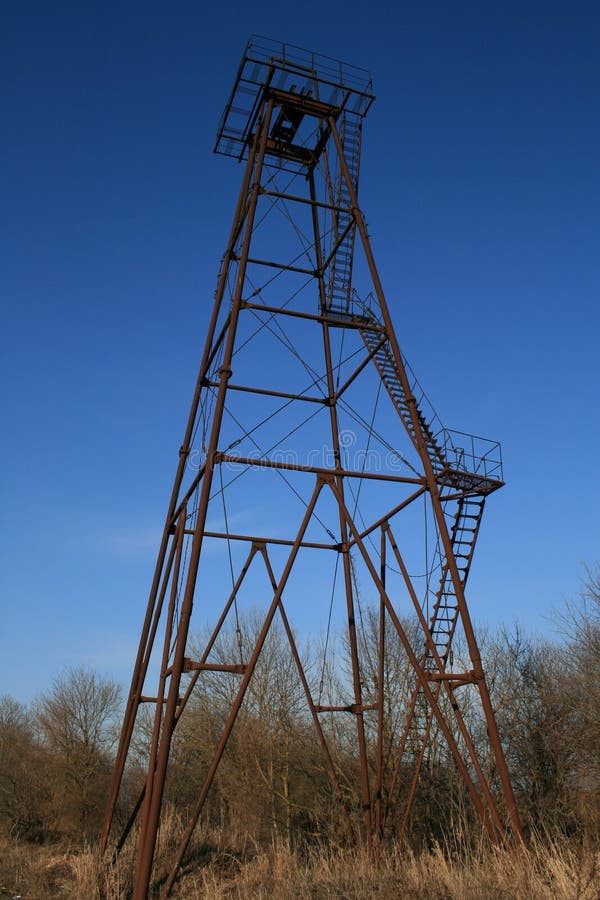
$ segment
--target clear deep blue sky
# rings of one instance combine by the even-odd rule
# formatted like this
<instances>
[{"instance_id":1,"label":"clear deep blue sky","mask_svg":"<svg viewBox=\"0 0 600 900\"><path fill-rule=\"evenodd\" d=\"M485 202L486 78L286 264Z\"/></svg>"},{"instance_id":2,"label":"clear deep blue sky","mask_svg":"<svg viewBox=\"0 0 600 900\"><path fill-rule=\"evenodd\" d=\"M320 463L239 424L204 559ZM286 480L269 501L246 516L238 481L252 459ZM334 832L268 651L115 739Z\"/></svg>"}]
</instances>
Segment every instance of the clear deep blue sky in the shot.
<instances>
[{"instance_id":1,"label":"clear deep blue sky","mask_svg":"<svg viewBox=\"0 0 600 900\"><path fill-rule=\"evenodd\" d=\"M4 0L0 30L0 294L2 302L2 485L0 689L26 700L45 688L61 666L85 663L124 681L129 677L163 518L241 171L233 161L211 155L216 127L248 35L256 31L371 69L377 100L368 116L364 133L361 197L402 346L447 424L503 441L507 487L491 498L470 583L477 619L494 625L519 619L528 629L550 631L549 611L577 592L583 563L599 558L598 302L600 290L600 7L594 2L302 3L214 4Z\"/></svg>"}]
</instances>

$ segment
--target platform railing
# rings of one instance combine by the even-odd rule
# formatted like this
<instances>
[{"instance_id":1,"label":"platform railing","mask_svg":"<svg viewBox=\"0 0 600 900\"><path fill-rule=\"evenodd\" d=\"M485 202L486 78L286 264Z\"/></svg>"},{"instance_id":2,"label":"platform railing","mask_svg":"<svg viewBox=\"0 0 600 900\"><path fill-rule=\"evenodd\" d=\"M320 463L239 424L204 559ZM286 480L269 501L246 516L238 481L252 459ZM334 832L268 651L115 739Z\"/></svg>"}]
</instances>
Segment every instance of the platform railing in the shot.
<instances>
[{"instance_id":1,"label":"platform railing","mask_svg":"<svg viewBox=\"0 0 600 900\"><path fill-rule=\"evenodd\" d=\"M503 467L501 446L499 442L491 440L475 435L444 428L437 437L440 442L449 466L454 470L478 475L490 479L503 481Z\"/></svg>"},{"instance_id":2,"label":"platform railing","mask_svg":"<svg viewBox=\"0 0 600 900\"><path fill-rule=\"evenodd\" d=\"M269 86L277 90L311 97L338 111L343 108L359 116L365 116L373 100L371 75L368 71L295 46L255 35L248 42L235 82L218 127L215 152L239 158L245 153L263 92Z\"/></svg>"},{"instance_id":3,"label":"platform railing","mask_svg":"<svg viewBox=\"0 0 600 900\"><path fill-rule=\"evenodd\" d=\"M249 58L287 68L295 68L300 72L309 73L322 82L370 95L372 91L372 78L369 71L315 52L306 50L293 44L276 41L261 35L252 35L245 51Z\"/></svg>"}]
</instances>

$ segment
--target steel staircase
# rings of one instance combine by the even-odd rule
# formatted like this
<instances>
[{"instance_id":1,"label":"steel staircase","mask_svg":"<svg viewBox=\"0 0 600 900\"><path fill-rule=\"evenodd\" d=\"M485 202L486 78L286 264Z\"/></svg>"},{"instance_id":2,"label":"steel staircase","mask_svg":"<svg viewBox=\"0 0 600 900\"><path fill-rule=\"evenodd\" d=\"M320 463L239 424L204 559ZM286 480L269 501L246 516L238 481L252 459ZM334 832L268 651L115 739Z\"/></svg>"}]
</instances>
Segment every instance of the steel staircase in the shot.
<instances>
[{"instance_id":1,"label":"steel staircase","mask_svg":"<svg viewBox=\"0 0 600 900\"><path fill-rule=\"evenodd\" d=\"M367 347L373 354L373 360L397 411L412 439L416 443L416 434L407 399L399 378L394 358L388 340L381 344L381 335L376 331L363 327L361 334ZM444 453L423 413L417 403L416 410L430 459L435 472L439 472L447 468L447 464Z\"/></svg>"},{"instance_id":2,"label":"steel staircase","mask_svg":"<svg viewBox=\"0 0 600 900\"><path fill-rule=\"evenodd\" d=\"M422 669L433 674L443 674L452 663L451 646L459 615L459 608L447 558L442 556L443 560L439 584L429 625L429 632L440 660L439 666L428 640L420 661ZM411 781L402 828L404 830L421 769L424 763L434 718L432 710L418 681L413 690L401 741L397 764L398 770L404 754L408 752L415 761L415 767ZM483 513L485 495L467 495L458 498L449 534L462 588L465 588ZM431 685L434 698L438 702L442 689L442 680L436 680ZM452 702L454 688L449 681L447 688Z\"/></svg>"},{"instance_id":3,"label":"steel staircase","mask_svg":"<svg viewBox=\"0 0 600 900\"><path fill-rule=\"evenodd\" d=\"M351 199L341 165L338 164L334 203L336 210L334 214L334 232L333 239L340 242L331 264L331 272L328 284L327 300L328 310L339 313L348 313L351 303L352 262L353 258L356 226L353 215ZM344 150L344 154L354 188L357 191L360 159L361 129L361 117L346 111L340 117L340 137Z\"/></svg>"},{"instance_id":4,"label":"steel staircase","mask_svg":"<svg viewBox=\"0 0 600 900\"><path fill-rule=\"evenodd\" d=\"M403 357L402 361L409 383L409 389L415 400L415 410L430 461L438 483L451 488L458 492L489 493L502 485L502 471L499 444L450 431L443 426L407 361ZM415 425L411 416L408 398L401 383L394 355L383 325L379 321L370 307L358 300L353 304L360 307L360 316L353 310L349 313L359 326L359 331L390 397L413 443L418 447ZM457 444L454 434L472 446L465 449ZM475 439L479 443L475 450Z\"/></svg>"},{"instance_id":5,"label":"steel staircase","mask_svg":"<svg viewBox=\"0 0 600 900\"><path fill-rule=\"evenodd\" d=\"M452 512L446 512L449 536L461 586L465 587L482 518L486 495L502 485L501 459L496 469L485 458L497 445L479 438L478 455L472 437L464 435L466 450L458 443L440 421L406 360L402 358L420 429L438 485L451 489L444 499L445 505L453 504ZM438 550L437 558L441 565L440 579L428 625L428 629L439 660L439 666L429 642L425 646L420 662L422 669L436 678L431 683L434 698L439 699L443 683L441 677L452 672L451 646L459 617L458 602L447 556L443 550ZM384 327L370 307L357 298L351 313L358 326L361 336L391 399L413 443L417 446L416 431L407 396L400 379L394 355ZM424 763L433 721L433 712L419 683L414 687L400 744L397 772L405 753L411 754L416 766L409 790L410 796L414 795L419 772ZM454 688L450 680L446 686L452 697Z\"/></svg>"},{"instance_id":6,"label":"steel staircase","mask_svg":"<svg viewBox=\"0 0 600 900\"><path fill-rule=\"evenodd\" d=\"M465 588L483 513L485 497L480 495L466 495L459 498L449 534L462 588ZM459 613L455 587L451 576L448 559L444 557L439 586L429 624L429 631L438 654L445 668L448 661L450 649ZM422 664L425 669L437 671L438 667L431 648L427 647Z\"/></svg>"}]
</instances>

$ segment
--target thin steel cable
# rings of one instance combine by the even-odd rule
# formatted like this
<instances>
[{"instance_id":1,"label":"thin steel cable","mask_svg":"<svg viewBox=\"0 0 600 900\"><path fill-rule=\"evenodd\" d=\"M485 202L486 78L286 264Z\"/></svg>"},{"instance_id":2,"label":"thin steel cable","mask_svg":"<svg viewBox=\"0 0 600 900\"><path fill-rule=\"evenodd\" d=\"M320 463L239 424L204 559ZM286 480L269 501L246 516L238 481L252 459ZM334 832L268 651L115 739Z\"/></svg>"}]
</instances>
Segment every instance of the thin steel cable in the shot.
<instances>
[{"instance_id":1,"label":"thin steel cable","mask_svg":"<svg viewBox=\"0 0 600 900\"><path fill-rule=\"evenodd\" d=\"M436 534L436 538L434 555L434 559L437 558L440 562L435 566L433 566L430 574L432 575L438 569L442 570L443 561L442 548L440 542L441 538L440 537L439 527L435 516L432 517ZM435 596L435 592L431 589L431 593Z\"/></svg>"},{"instance_id":2,"label":"thin steel cable","mask_svg":"<svg viewBox=\"0 0 600 900\"><path fill-rule=\"evenodd\" d=\"M338 359L337 371L336 390L336 394L339 389L341 377L341 372L343 352L345 337L346 329L344 328L342 332L340 343L340 351ZM348 361L344 360L344 364Z\"/></svg>"},{"instance_id":3,"label":"thin steel cable","mask_svg":"<svg viewBox=\"0 0 600 900\"><path fill-rule=\"evenodd\" d=\"M369 663L372 669L372 660L368 651L368 644L360 595L354 559L350 551L349 559L353 592L356 598L356 604L358 608L360 627L362 638L362 645L366 654L369 658ZM381 390L382 382L379 381L376 397L371 420L369 428L365 453L361 470L361 476L365 472L371 437L378 406ZM352 516L353 520L355 518L359 507L359 499L364 479L360 479L358 489L355 493L351 480L347 482L354 499L354 506ZM364 517L359 510L359 515L364 527ZM373 538L368 534L369 542L374 546ZM346 450L346 468L348 468L348 454Z\"/></svg>"},{"instance_id":4,"label":"thin steel cable","mask_svg":"<svg viewBox=\"0 0 600 900\"><path fill-rule=\"evenodd\" d=\"M320 385L320 382L326 382L327 377L326 373L319 375L315 369L306 361L296 349L293 343L279 322L275 317L276 313L271 313L268 320L262 327L266 327L275 339L279 340L298 360L303 366L310 377L314 378L314 384L320 388L324 398L326 397L326 389ZM334 367L334 371L338 370L340 366L346 365L349 361L362 352L362 348L358 348L342 360ZM269 324L272 319L281 334L276 334ZM258 320L258 311L253 309L251 311Z\"/></svg>"},{"instance_id":5,"label":"thin steel cable","mask_svg":"<svg viewBox=\"0 0 600 900\"><path fill-rule=\"evenodd\" d=\"M432 567L430 571L418 574L412 574L408 573L411 579L415 579L426 578L441 568L442 562L440 558L440 562ZM366 539L370 545L377 559L381 560L381 554L371 534L367 534ZM367 522L358 505L355 505L355 512L358 516L364 529L367 529ZM394 567L390 562L386 560L386 568L398 575L402 574L400 570ZM355 500L356 495L353 487L351 481L348 481L348 486L352 495Z\"/></svg>"},{"instance_id":6,"label":"thin steel cable","mask_svg":"<svg viewBox=\"0 0 600 900\"><path fill-rule=\"evenodd\" d=\"M233 356L237 355L263 328L268 327L268 323L276 317L276 312L270 312L267 320L259 325L259 327L240 343L234 352ZM312 283L312 276L309 276L306 281L297 288L281 306L280 309L285 309L308 285ZM253 282L247 274L246 278L255 292L252 296L257 296L265 305L260 293L263 288L254 288ZM261 322L256 310L251 310L259 322Z\"/></svg>"},{"instance_id":7,"label":"thin steel cable","mask_svg":"<svg viewBox=\"0 0 600 900\"><path fill-rule=\"evenodd\" d=\"M313 260L311 259L309 251L316 248L316 240L311 242L309 237L305 235L296 223L293 218L284 199L280 198L280 204L277 208L281 213L289 222L292 226L298 238L304 249L303 254L311 265L314 265Z\"/></svg>"},{"instance_id":8,"label":"thin steel cable","mask_svg":"<svg viewBox=\"0 0 600 900\"><path fill-rule=\"evenodd\" d=\"M194 445L201 420L203 426L201 451L206 453L206 441L207 425L211 418L216 396L210 388L204 389L204 399L201 404L196 420L191 439L191 445ZM220 368L224 352L224 340L221 341L215 356L211 370L207 374L209 378L213 376L216 371Z\"/></svg>"},{"instance_id":9,"label":"thin steel cable","mask_svg":"<svg viewBox=\"0 0 600 900\"><path fill-rule=\"evenodd\" d=\"M373 433L379 442L391 453L395 454L415 475L419 476L419 472L408 462L401 453L373 427ZM344 410L355 422L363 427L367 432L369 429L369 425L367 421L355 411L349 403L341 398L337 401Z\"/></svg>"},{"instance_id":10,"label":"thin steel cable","mask_svg":"<svg viewBox=\"0 0 600 900\"><path fill-rule=\"evenodd\" d=\"M351 578L351 582L353 589L353 593L355 597L359 615L360 630L362 638L362 647L367 656L370 656L367 650L366 629L365 631L364 621L357 576L354 561L354 557L350 551L348 555L350 567Z\"/></svg>"},{"instance_id":11,"label":"thin steel cable","mask_svg":"<svg viewBox=\"0 0 600 900\"><path fill-rule=\"evenodd\" d=\"M423 498L424 520L425 564L425 571L427 575L425 582L425 597L426 615L428 621L429 619L429 592L430 576L429 567L428 528L427 503L426 493L424 493Z\"/></svg>"},{"instance_id":12,"label":"thin steel cable","mask_svg":"<svg viewBox=\"0 0 600 900\"><path fill-rule=\"evenodd\" d=\"M241 437L237 438L229 444L226 450L232 449L236 446L246 437L248 437L283 411L295 401L296 397L288 399L268 415L251 428L247 430L243 425L239 425L242 429L243 433ZM277 447L284 440L296 431L301 426L298 426L282 438L278 442L269 448L269 452ZM319 406L307 418L300 423L301 425L308 421L319 413L323 407ZM301 397L310 390L315 384L311 384L301 393L296 396Z\"/></svg>"},{"instance_id":13,"label":"thin steel cable","mask_svg":"<svg viewBox=\"0 0 600 900\"><path fill-rule=\"evenodd\" d=\"M230 538L229 533L228 517L225 499L225 491L223 485L222 467L219 463L220 491L222 501L226 538L228 551L229 565L232 587L232 591L235 591L235 579ZM237 642L240 656L240 664L243 665L243 653L241 631L238 611L237 598L237 593L234 593L234 610Z\"/></svg>"},{"instance_id":14,"label":"thin steel cable","mask_svg":"<svg viewBox=\"0 0 600 900\"><path fill-rule=\"evenodd\" d=\"M372 434L391 452L397 454L414 473L419 474L402 455L377 432L373 425L374 419L369 423L353 410L348 403L340 398L339 402L348 414L352 418L366 430L370 440ZM318 387L318 381L322 381L327 377L323 375L319 376L313 368L299 355L285 332L276 321L284 338L281 338L265 323L275 338L281 341L304 364L307 371L314 379L310 387L314 386ZM226 410L243 432L241 440L244 436L248 436L257 449L264 457L290 436L311 418L316 415L320 408L267 450L263 451L259 444L253 439L250 433L246 434L244 427L226 406ZM296 496L306 507L307 503L290 483L280 470L276 470L280 476ZM226 486L230 486L252 467L247 465L242 471L227 482ZM367 539L378 559L379 553L371 535L367 535ZM315 516L328 535L335 541L335 537L319 517ZM410 575L411 578L427 578L427 571L421 574ZM357 511L363 526L367 527L366 521L360 510ZM343 361L343 365L360 351L353 352ZM388 568L397 574L401 574L399 570L388 563ZM350 481L349 486L356 503L356 495ZM442 565L432 567L431 574ZM378 397L380 393L381 380L378 386ZM287 401L280 409L288 405ZM365 456L363 471L366 464ZM355 514L358 508L355 504ZM256 314L256 310L251 311Z\"/></svg>"},{"instance_id":15,"label":"thin steel cable","mask_svg":"<svg viewBox=\"0 0 600 900\"><path fill-rule=\"evenodd\" d=\"M354 487L351 480L347 482L354 501L354 507L352 516L353 520L358 514L364 529L367 527L365 518L359 508L359 499L364 481L360 479L358 489L355 493ZM368 436L366 449L362 467L361 474L364 474L371 438L381 390L381 381L379 381L378 388L372 418L368 430ZM377 550L376 545L370 533L367 538L371 546L380 559L380 554Z\"/></svg>"},{"instance_id":16,"label":"thin steel cable","mask_svg":"<svg viewBox=\"0 0 600 900\"><path fill-rule=\"evenodd\" d=\"M319 706L322 700L324 684L326 664L331 628L333 607L336 583L340 557L340 551L338 551L336 558L330 602L329 607L325 644L323 652L323 662L321 671L318 702Z\"/></svg>"},{"instance_id":17,"label":"thin steel cable","mask_svg":"<svg viewBox=\"0 0 600 900\"><path fill-rule=\"evenodd\" d=\"M414 473L418 474L408 461L374 429L374 416L370 424L352 409L348 403L341 398L337 401L342 405L348 414L366 430L370 440L372 433L391 452L397 454ZM278 321L274 321L283 337L276 334L270 327L268 323L264 323L273 336L286 346L298 360L302 363L308 374L314 378L313 384L319 388L318 381L325 381L326 375L319 376L315 370L300 355ZM298 498L306 505L306 502L290 484L280 470L276 470ZM266 451L268 454L301 426L297 426L295 429ZM363 349L359 348L348 355L342 362L343 366ZM371 535L366 537L378 557L379 553ZM331 532L318 517L316 517L329 536L335 539ZM251 467L247 467L241 473L229 481L228 485L245 473ZM359 510L359 515L364 528L368 527L365 520ZM249 435L259 452L263 452L250 435ZM417 578L426 577L427 572L423 574L411 576ZM388 564L391 571L400 574L398 570ZM378 398L382 383L380 379L378 387ZM227 409L228 413L237 422L231 411ZM351 485L350 486L355 500L357 500ZM244 427L238 422L239 427L244 431ZM257 311L251 310L254 314L258 317ZM271 314L270 319L274 318L276 314ZM362 470L366 464L366 455ZM289 404L285 403L282 408ZM313 416L309 416L306 421Z\"/></svg>"},{"instance_id":18,"label":"thin steel cable","mask_svg":"<svg viewBox=\"0 0 600 900\"><path fill-rule=\"evenodd\" d=\"M190 545L189 536L183 534L182 539L184 542L184 552L180 569L179 578L179 582L176 589L175 607L173 617L174 628L173 628L171 644L169 650L168 659L172 661L175 648L176 640L179 629L181 592L183 585L184 578L187 574L187 565L188 549Z\"/></svg>"},{"instance_id":19,"label":"thin steel cable","mask_svg":"<svg viewBox=\"0 0 600 900\"><path fill-rule=\"evenodd\" d=\"M321 392L325 400L326 396L326 391L320 383L325 380L325 376L319 376L317 373L295 348L292 342L290 341L280 323L274 317L274 313L269 318L274 320L274 324L279 330L284 337L277 335L269 323L270 320L263 324L271 334L285 346L294 357L298 360L305 370L308 376L315 379L314 384ZM255 315L258 320L258 313L255 309L250 311Z\"/></svg>"},{"instance_id":20,"label":"thin steel cable","mask_svg":"<svg viewBox=\"0 0 600 900\"><path fill-rule=\"evenodd\" d=\"M365 449L365 454L361 470L361 474L364 474L366 466L375 419L377 412L381 391L382 383L383 382L379 381L371 420L368 431L366 448ZM353 512L353 519L358 507L359 499L364 480L360 480L355 499L355 506Z\"/></svg>"},{"instance_id":21,"label":"thin steel cable","mask_svg":"<svg viewBox=\"0 0 600 900\"><path fill-rule=\"evenodd\" d=\"M294 487L280 469L276 468L274 470L306 508L308 508L308 503ZM263 458L280 444L284 440L290 435L287 435L265 451L250 434L249 438ZM321 525L332 540L336 540L336 536L313 511L312 515L316 520ZM251 464L243 467L243 471L228 482L225 486L227 487L252 468ZM291 434L295 432L311 418L318 414L322 410L319 408L292 430ZM243 427L239 421L226 406L225 410L228 414L243 431ZM213 499L214 496L209 499Z\"/></svg>"},{"instance_id":22,"label":"thin steel cable","mask_svg":"<svg viewBox=\"0 0 600 900\"><path fill-rule=\"evenodd\" d=\"M252 441L252 434L295 401L292 397L250 429L246 429L244 425L235 417L229 408L225 405L225 410L241 429L242 435L227 446L226 451L233 448L239 444L244 438L250 438ZM325 408L320 405L296 425L286 434L269 447L265 453L270 453L305 424L318 415Z\"/></svg>"},{"instance_id":23,"label":"thin steel cable","mask_svg":"<svg viewBox=\"0 0 600 900\"><path fill-rule=\"evenodd\" d=\"M294 182L299 178L302 173L301 171L293 173L291 178L286 183L284 189L280 189L276 179L281 173L275 170L263 185L263 190L271 183L273 183L278 193L285 194ZM273 206L277 203L280 198L274 197L275 198L266 197L271 205L262 216L258 218L253 229L253 233L259 228L272 210ZM316 128L307 135L299 146L306 146L310 138L312 137L316 130Z\"/></svg>"}]
</instances>

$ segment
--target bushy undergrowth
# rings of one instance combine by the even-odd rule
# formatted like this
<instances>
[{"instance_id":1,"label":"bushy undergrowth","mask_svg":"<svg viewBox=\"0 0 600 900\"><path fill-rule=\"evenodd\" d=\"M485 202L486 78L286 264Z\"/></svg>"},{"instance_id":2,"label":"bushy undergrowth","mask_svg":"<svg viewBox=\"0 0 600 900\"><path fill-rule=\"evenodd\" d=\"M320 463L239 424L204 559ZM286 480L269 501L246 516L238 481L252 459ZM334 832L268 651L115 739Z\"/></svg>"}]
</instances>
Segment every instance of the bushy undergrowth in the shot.
<instances>
[{"instance_id":1,"label":"bushy undergrowth","mask_svg":"<svg viewBox=\"0 0 600 900\"><path fill-rule=\"evenodd\" d=\"M396 789L384 797L386 846L376 861L364 850L340 846L346 835L319 741L301 706L304 701L282 631L273 630L228 745L174 890L174 897L252 900L256 898L436 898L468 900L495 898L600 899L600 569L593 570L579 604L567 608L564 618L565 641L562 646L524 636L519 629L481 637L492 698L528 846L527 852L502 852L480 841L481 827L451 754L435 728L429 736L426 761L405 832L400 826L413 767L399 768ZM132 895L134 834L115 865L99 865L94 850L107 794L120 714L119 687L88 670L74 668L57 677L52 688L27 707L8 697L0 698L0 898L124 900ZM174 735L154 869L156 888L167 875L231 707L231 683L209 678ZM382 726L386 764L383 781L390 784L410 694L402 650L387 639L391 688ZM362 830L355 725L346 717L325 722L355 834ZM112 832L119 835L143 783L152 719L139 715ZM464 698L469 727L479 760L486 760L489 746L485 724ZM242 622L245 638L253 648L258 619ZM379 641L377 619L367 619L365 640ZM392 840L403 833L410 849L397 850ZM345 696L344 683L332 680L333 696ZM363 699L375 696L374 680L363 686ZM236 657L234 645L223 651L223 661ZM367 737L372 748L377 736L372 728ZM492 788L501 797L500 784L492 778ZM375 657L366 643L364 658Z\"/></svg>"},{"instance_id":2,"label":"bushy undergrowth","mask_svg":"<svg viewBox=\"0 0 600 900\"><path fill-rule=\"evenodd\" d=\"M315 848L293 851L282 845L265 849L227 846L226 835L213 831L196 835L188 859L173 892L174 897L189 900L259 900L263 898L307 900L318 898L354 900L361 898L410 898L416 900L483 900L490 898L527 898L533 900L596 900L600 894L600 852L560 839L535 840L527 851L507 851L483 846L466 854L446 852L441 846L419 854L394 848L383 850L375 862L365 849ZM126 849L116 865L99 866L94 850L50 847L35 847L4 838L0 844L0 897L45 900L52 897L76 900L125 900L131 896L132 853ZM165 871L171 839L169 822L163 830L157 863L158 876Z\"/></svg>"}]
</instances>

